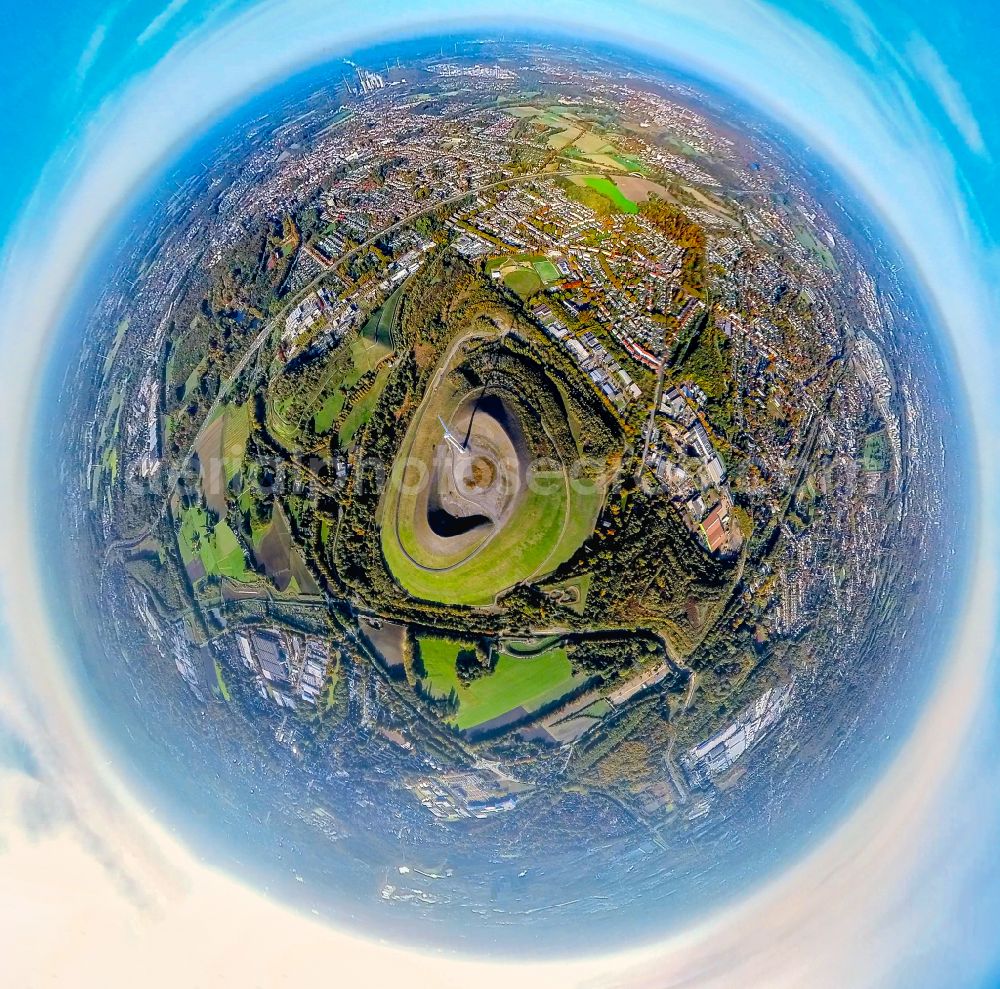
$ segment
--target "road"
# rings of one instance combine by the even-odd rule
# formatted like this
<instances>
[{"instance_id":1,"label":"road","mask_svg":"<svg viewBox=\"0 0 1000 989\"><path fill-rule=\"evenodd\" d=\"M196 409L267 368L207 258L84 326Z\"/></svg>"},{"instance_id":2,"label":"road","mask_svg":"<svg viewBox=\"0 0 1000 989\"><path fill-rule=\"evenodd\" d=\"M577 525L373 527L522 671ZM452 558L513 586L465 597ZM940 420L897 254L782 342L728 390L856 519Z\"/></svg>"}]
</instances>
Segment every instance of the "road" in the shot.
<instances>
[{"instance_id":1,"label":"road","mask_svg":"<svg viewBox=\"0 0 1000 989\"><path fill-rule=\"evenodd\" d=\"M644 436L644 441L642 453L636 472L637 479L645 465L654 427L655 417L659 407L665 372L665 366L666 362L665 355L662 354L657 375L657 380L653 403Z\"/></svg>"}]
</instances>

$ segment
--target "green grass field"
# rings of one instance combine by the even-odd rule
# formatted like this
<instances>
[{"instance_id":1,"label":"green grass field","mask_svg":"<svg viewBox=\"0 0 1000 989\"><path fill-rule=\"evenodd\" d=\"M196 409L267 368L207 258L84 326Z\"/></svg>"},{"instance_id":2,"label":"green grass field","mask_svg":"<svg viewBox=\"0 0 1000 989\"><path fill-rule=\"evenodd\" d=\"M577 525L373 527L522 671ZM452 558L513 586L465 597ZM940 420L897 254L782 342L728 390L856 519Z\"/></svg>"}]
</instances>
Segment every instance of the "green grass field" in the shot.
<instances>
[{"instance_id":1,"label":"green grass field","mask_svg":"<svg viewBox=\"0 0 1000 989\"><path fill-rule=\"evenodd\" d=\"M535 122L546 127L562 129L573 122L563 116L560 108L558 112L542 112L535 117Z\"/></svg>"},{"instance_id":2,"label":"green grass field","mask_svg":"<svg viewBox=\"0 0 1000 989\"><path fill-rule=\"evenodd\" d=\"M509 640L505 643L506 651L515 656L522 657L536 655L546 650L557 643L560 639L560 635L550 635L540 639L528 640Z\"/></svg>"},{"instance_id":3,"label":"green grass field","mask_svg":"<svg viewBox=\"0 0 1000 989\"><path fill-rule=\"evenodd\" d=\"M614 709L613 705L605 698L602 697L578 712L580 716L590 717L599 719L604 717L611 713Z\"/></svg>"},{"instance_id":4,"label":"green grass field","mask_svg":"<svg viewBox=\"0 0 1000 989\"><path fill-rule=\"evenodd\" d=\"M411 555L428 567L439 567L443 562L432 558L418 544L412 529L401 522L397 539L392 525L383 525L382 550L392 571L404 588L419 598L453 604L489 605L498 593L546 565L559 542L566 513L565 493L558 491L550 494L528 493L517 512L497 535L475 556L447 571L425 569L413 562L402 550L401 542Z\"/></svg>"},{"instance_id":5,"label":"green grass field","mask_svg":"<svg viewBox=\"0 0 1000 989\"><path fill-rule=\"evenodd\" d=\"M358 335L351 341L350 350L353 366L343 380L342 388L348 391L354 387L361 378L372 370L391 353L391 348L362 335Z\"/></svg>"},{"instance_id":6,"label":"green grass field","mask_svg":"<svg viewBox=\"0 0 1000 989\"><path fill-rule=\"evenodd\" d=\"M343 392L338 389L327 394L323 402L314 414L313 420L314 430L319 436L331 429L337 417L343 408L346 398Z\"/></svg>"},{"instance_id":7,"label":"green grass field","mask_svg":"<svg viewBox=\"0 0 1000 989\"><path fill-rule=\"evenodd\" d=\"M243 550L237 538L227 523L223 521L210 529L205 511L197 505L183 510L178 540L180 552L185 565L199 558L207 576L227 577L240 582L251 582L257 579L256 573L247 567Z\"/></svg>"},{"instance_id":8,"label":"green grass field","mask_svg":"<svg viewBox=\"0 0 1000 989\"><path fill-rule=\"evenodd\" d=\"M455 665L458 652L467 646L450 639L429 637L419 639L421 656L427 676L424 681L435 696L447 698L454 689L459 702L457 711L450 720L461 730L476 727L520 707L531 713L559 698L581 683L584 677L574 674L565 649L551 649L531 658L521 658L505 653L501 654L493 672L466 683L459 679Z\"/></svg>"},{"instance_id":9,"label":"green grass field","mask_svg":"<svg viewBox=\"0 0 1000 989\"><path fill-rule=\"evenodd\" d=\"M611 156L624 168L631 172L643 172L647 171L642 162L632 156L616 153Z\"/></svg>"},{"instance_id":10,"label":"green grass field","mask_svg":"<svg viewBox=\"0 0 1000 989\"><path fill-rule=\"evenodd\" d=\"M543 286L559 280L562 276L554 264L543 255L522 253L494 258L487 262L487 271L491 273L497 270L504 271L504 283L514 292L525 299L541 290Z\"/></svg>"},{"instance_id":11,"label":"green grass field","mask_svg":"<svg viewBox=\"0 0 1000 989\"><path fill-rule=\"evenodd\" d=\"M541 280L547 284L559 280L562 276L558 269L551 261L544 259L533 262L533 268Z\"/></svg>"},{"instance_id":12,"label":"green grass field","mask_svg":"<svg viewBox=\"0 0 1000 989\"><path fill-rule=\"evenodd\" d=\"M314 434L321 435L330 431L342 412L350 395L364 375L380 365L393 351L390 341L391 332L399 297L394 293L383 307L372 314L360 333L346 345L349 361L344 360L344 352L332 359L330 369L312 397L305 402L305 422L311 421ZM340 445L347 445L357 430L368 418L387 377L388 369L383 367L376 379L376 391L357 398L356 403L338 433ZM289 448L294 444L298 431L294 424L287 421L281 406L269 408L268 424L277 439ZM359 411L355 412L357 404L364 407ZM391 307L391 313L385 316L386 310Z\"/></svg>"},{"instance_id":13,"label":"green grass field","mask_svg":"<svg viewBox=\"0 0 1000 989\"><path fill-rule=\"evenodd\" d=\"M341 447L345 447L349 445L357 432L368 422L388 379L391 368L386 364L379 371L374 382L365 394L356 400L338 432L338 442Z\"/></svg>"},{"instance_id":14,"label":"green grass field","mask_svg":"<svg viewBox=\"0 0 1000 989\"><path fill-rule=\"evenodd\" d=\"M269 402L267 408L266 424L271 435L288 449L294 448L297 437L297 430L293 423L289 421L288 413L292 403L291 397L279 402Z\"/></svg>"},{"instance_id":15,"label":"green grass field","mask_svg":"<svg viewBox=\"0 0 1000 989\"><path fill-rule=\"evenodd\" d=\"M438 637L420 637L418 641L421 658L425 672L424 683L435 696L446 698L453 688L457 689L460 685L456 667L457 656L462 649L468 647L456 640Z\"/></svg>"},{"instance_id":16,"label":"green grass field","mask_svg":"<svg viewBox=\"0 0 1000 989\"><path fill-rule=\"evenodd\" d=\"M126 318L120 321L116 327L114 339L110 348L105 357L102 373L102 377L106 380L111 370L114 366L126 332L130 321Z\"/></svg>"},{"instance_id":17,"label":"green grass field","mask_svg":"<svg viewBox=\"0 0 1000 989\"><path fill-rule=\"evenodd\" d=\"M538 116L541 111L534 107L528 106L512 106L504 108L506 112L515 117L523 119Z\"/></svg>"},{"instance_id":18,"label":"green grass field","mask_svg":"<svg viewBox=\"0 0 1000 989\"><path fill-rule=\"evenodd\" d=\"M500 531L477 550L467 545L459 553L440 557L421 543L412 525L417 509L417 492L402 490L404 460L408 458L426 463L431 461L431 447L424 449L420 443L432 443L438 432L422 430L419 420L409 426L414 440L403 448L407 455L394 466L381 509L381 548L388 567L402 587L417 598L449 604L489 606L497 595L519 582L544 576L572 557L583 541L591 535L604 498L603 486L568 482L560 472L534 476L522 495L519 505ZM422 411L421 418L433 423L438 415L448 416L454 397L443 393Z\"/></svg>"},{"instance_id":19,"label":"green grass field","mask_svg":"<svg viewBox=\"0 0 1000 989\"><path fill-rule=\"evenodd\" d=\"M803 226L799 226L794 229L797 242L814 254L826 270L834 272L838 271L838 266L830 247L815 236L812 231Z\"/></svg>"},{"instance_id":20,"label":"green grass field","mask_svg":"<svg viewBox=\"0 0 1000 989\"><path fill-rule=\"evenodd\" d=\"M382 550L391 571L404 588L418 598L444 603L483 606L491 604L497 595L520 581L550 572L570 558L582 542L591 534L603 500L603 492L578 493L571 489L569 503L562 485L552 491L528 492L516 513L496 536L471 558L447 571L423 569L403 552L403 548L426 566L441 566L441 561L432 560L418 544L412 530L401 522L398 539L391 525L382 525Z\"/></svg>"},{"instance_id":21,"label":"green grass field","mask_svg":"<svg viewBox=\"0 0 1000 989\"><path fill-rule=\"evenodd\" d=\"M223 676L221 667L218 660L214 660L214 665L217 683L220 692L223 698L226 702L230 702L232 699L230 692Z\"/></svg>"},{"instance_id":22,"label":"green grass field","mask_svg":"<svg viewBox=\"0 0 1000 989\"><path fill-rule=\"evenodd\" d=\"M862 452L862 469L869 473L878 473L886 471L890 464L890 454L888 440L884 430L868 435L865 440Z\"/></svg>"},{"instance_id":23,"label":"green grass field","mask_svg":"<svg viewBox=\"0 0 1000 989\"><path fill-rule=\"evenodd\" d=\"M504 284L523 299L527 299L542 289L542 280L531 266L516 269L507 273L504 277Z\"/></svg>"},{"instance_id":24,"label":"green grass field","mask_svg":"<svg viewBox=\"0 0 1000 989\"><path fill-rule=\"evenodd\" d=\"M361 336L370 341L392 350L392 330L400 301L402 296L403 287L401 284L389 297L386 301L367 321L361 331Z\"/></svg>"},{"instance_id":25,"label":"green grass field","mask_svg":"<svg viewBox=\"0 0 1000 989\"><path fill-rule=\"evenodd\" d=\"M117 388L109 400L104 416L95 451L95 460L92 468L90 481L91 491L91 505L96 506L105 476L109 477L112 484L116 481L118 470L118 444L122 415L122 392Z\"/></svg>"},{"instance_id":26,"label":"green grass field","mask_svg":"<svg viewBox=\"0 0 1000 989\"><path fill-rule=\"evenodd\" d=\"M618 210L625 213L634 214L638 213L639 209L637 204L626 197L610 179L602 176L588 176L585 180L586 185L611 201Z\"/></svg>"}]
</instances>

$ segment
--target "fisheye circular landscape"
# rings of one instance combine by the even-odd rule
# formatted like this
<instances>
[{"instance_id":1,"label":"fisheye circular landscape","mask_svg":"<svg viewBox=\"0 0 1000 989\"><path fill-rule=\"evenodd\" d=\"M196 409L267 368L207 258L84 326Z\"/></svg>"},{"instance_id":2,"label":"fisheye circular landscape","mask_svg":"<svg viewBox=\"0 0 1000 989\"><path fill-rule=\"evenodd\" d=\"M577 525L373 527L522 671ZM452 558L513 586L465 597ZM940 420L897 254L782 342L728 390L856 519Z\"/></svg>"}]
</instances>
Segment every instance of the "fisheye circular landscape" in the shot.
<instances>
[{"instance_id":1,"label":"fisheye circular landscape","mask_svg":"<svg viewBox=\"0 0 1000 989\"><path fill-rule=\"evenodd\" d=\"M206 135L122 224L76 309L54 370L62 396L49 427L61 469L39 514L56 607L94 708L145 791L210 859L318 914L381 936L461 947L546 951L648 938L749 886L832 824L881 766L939 654L961 568L965 456L948 367L903 263L843 182L778 126L716 89L626 54L542 41L415 40L322 66L261 97Z\"/></svg>"}]
</instances>

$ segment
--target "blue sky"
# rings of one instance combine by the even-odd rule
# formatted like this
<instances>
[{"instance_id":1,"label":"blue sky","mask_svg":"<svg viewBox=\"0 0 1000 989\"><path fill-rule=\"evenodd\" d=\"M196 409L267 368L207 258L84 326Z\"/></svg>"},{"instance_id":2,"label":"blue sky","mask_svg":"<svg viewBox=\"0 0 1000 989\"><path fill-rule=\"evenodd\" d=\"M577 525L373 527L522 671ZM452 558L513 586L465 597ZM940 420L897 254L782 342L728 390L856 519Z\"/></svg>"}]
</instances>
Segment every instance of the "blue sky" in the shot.
<instances>
[{"instance_id":1,"label":"blue sky","mask_svg":"<svg viewBox=\"0 0 1000 989\"><path fill-rule=\"evenodd\" d=\"M609 33L724 81L804 132L836 162L891 224L945 316L973 404L981 462L988 465L983 492L984 513L995 514L997 331L995 325L996 246L999 239L1000 71L990 41L1000 36L1000 9L981 0L887 2L706 0L696 5L670 0L550 0L545 27ZM118 215L128 192L214 114L294 66L393 30L446 28L496 9L482 0L388 1L373 6L324 0L95 0L14 2L4 1L5 57L0 63L0 241L4 248L0 270L0 361L8 376L0 400L0 463L14 479L23 468L37 371L64 299L101 230ZM997 534L994 523L982 527L978 577L964 634L912 743L850 827L741 913L739 908L699 930L607 969L638 983L650 972L700 973L695 985L910 985L991 984L1000 952L991 918L1000 912L1000 879L993 864L1000 815L995 638ZM31 774L0 766L0 888L17 889L21 913L84 929L80 916L55 913L60 877L74 875L102 890L109 924L92 930L93 943L115 951L115 935L143 924L116 897L123 873L161 907L169 930L197 929L216 908L274 923L273 907L201 870L133 804L88 733L87 721L60 676L59 657L39 625L38 586L26 576L34 550L22 522L31 493L14 482L0 489L0 618L10 629L2 644L13 675L0 682L0 733L38 769ZM192 981L166 940L144 927L146 953L135 963L173 985ZM7 826L39 792L60 812L43 842ZM758 943L762 917L786 935L779 952L756 960L738 946ZM37 966L39 941L27 926L15 932ZM73 939L66 954L84 972L89 950ZM823 958L829 971L803 982L802 973ZM431 967L412 964L432 984L445 984ZM568 967L565 985L595 974ZM282 915L283 930L300 935L299 921ZM351 958L372 960L357 944Z\"/></svg>"}]
</instances>

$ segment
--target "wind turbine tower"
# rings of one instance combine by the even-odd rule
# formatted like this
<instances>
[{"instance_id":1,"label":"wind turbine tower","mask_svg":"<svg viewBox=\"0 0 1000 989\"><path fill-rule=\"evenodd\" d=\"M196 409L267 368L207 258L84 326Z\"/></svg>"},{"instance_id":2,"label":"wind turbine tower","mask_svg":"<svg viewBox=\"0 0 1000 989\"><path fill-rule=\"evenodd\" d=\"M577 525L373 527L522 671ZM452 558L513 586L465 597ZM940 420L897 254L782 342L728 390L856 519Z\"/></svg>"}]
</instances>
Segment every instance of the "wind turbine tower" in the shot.
<instances>
[{"instance_id":1,"label":"wind turbine tower","mask_svg":"<svg viewBox=\"0 0 1000 989\"><path fill-rule=\"evenodd\" d=\"M442 427L445 441L458 453L464 453L465 449L464 444L461 444L453 435L445 423L442 417L438 416L439 421Z\"/></svg>"}]
</instances>

